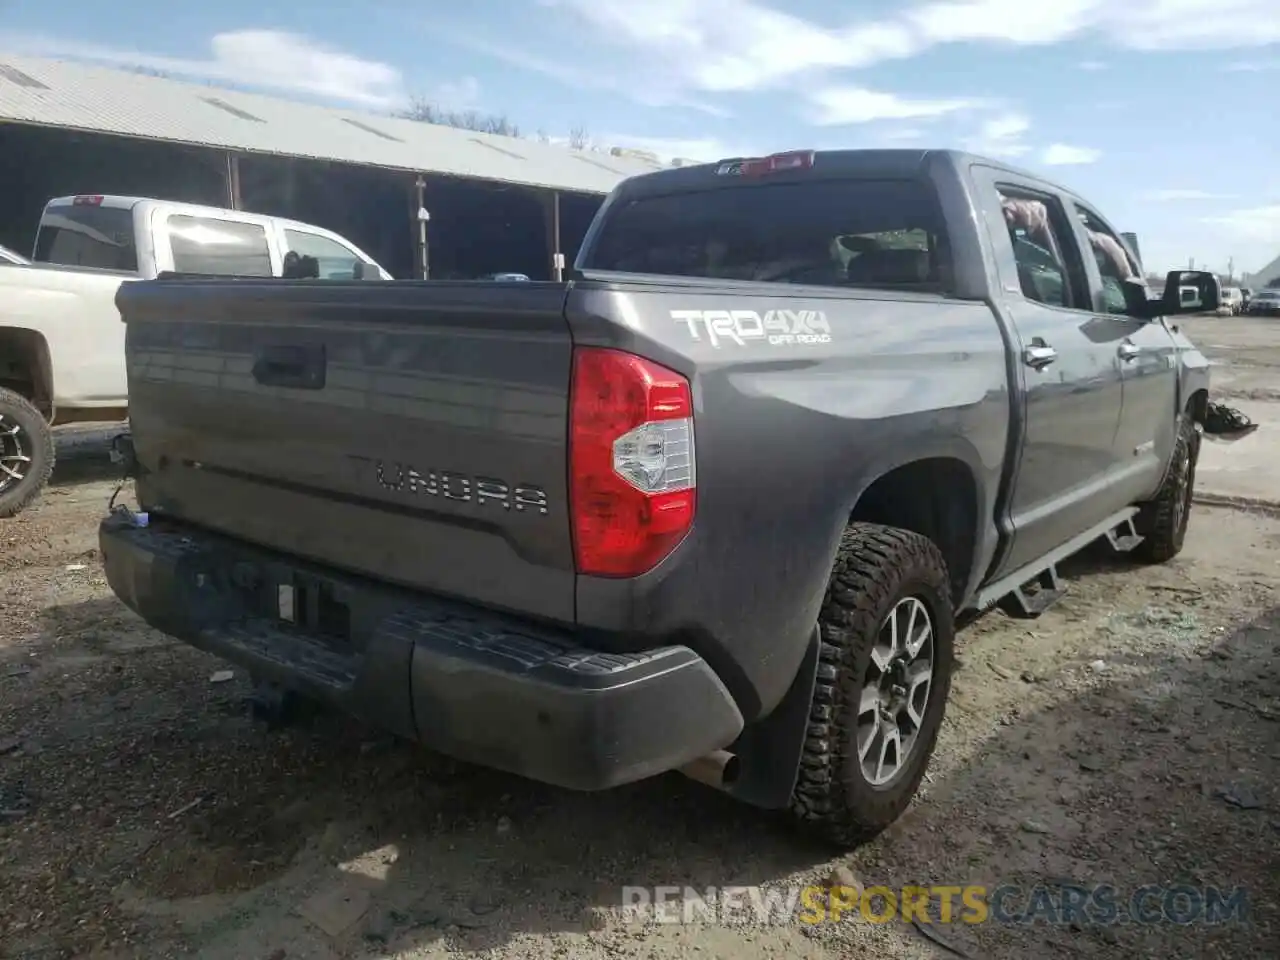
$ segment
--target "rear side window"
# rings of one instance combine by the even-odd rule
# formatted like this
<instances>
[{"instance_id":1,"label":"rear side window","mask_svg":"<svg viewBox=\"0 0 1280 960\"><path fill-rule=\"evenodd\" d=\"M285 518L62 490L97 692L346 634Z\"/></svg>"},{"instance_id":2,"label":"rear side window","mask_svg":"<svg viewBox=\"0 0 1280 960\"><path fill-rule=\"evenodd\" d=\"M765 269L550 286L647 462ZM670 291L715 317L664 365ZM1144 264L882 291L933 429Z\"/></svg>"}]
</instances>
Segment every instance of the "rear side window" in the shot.
<instances>
[{"instance_id":1,"label":"rear side window","mask_svg":"<svg viewBox=\"0 0 1280 960\"><path fill-rule=\"evenodd\" d=\"M172 214L167 221L174 268L177 272L216 276L272 277L273 271L265 228L260 225L215 218Z\"/></svg>"},{"instance_id":2,"label":"rear side window","mask_svg":"<svg viewBox=\"0 0 1280 960\"><path fill-rule=\"evenodd\" d=\"M1114 314L1125 314L1127 310L1123 281L1133 278L1141 279L1141 273L1118 237L1095 215L1078 203L1075 209L1085 229L1100 275L1103 287L1104 301L1108 312Z\"/></svg>"},{"instance_id":3,"label":"rear side window","mask_svg":"<svg viewBox=\"0 0 1280 960\"><path fill-rule=\"evenodd\" d=\"M1075 241L1063 220L1060 206L1053 200L1001 187L999 191L1003 216L1014 255L1021 291L1027 299L1051 306L1062 307L1076 306L1068 265L1069 251L1074 250Z\"/></svg>"},{"instance_id":4,"label":"rear side window","mask_svg":"<svg viewBox=\"0 0 1280 960\"><path fill-rule=\"evenodd\" d=\"M947 241L932 186L916 180L814 180L807 182L743 185L638 198L611 208L584 265L589 269L690 277L843 286L941 289L948 274Z\"/></svg>"},{"instance_id":5,"label":"rear side window","mask_svg":"<svg viewBox=\"0 0 1280 960\"><path fill-rule=\"evenodd\" d=\"M43 215L37 237L35 255L36 261L73 266L128 271L134 271L138 269L132 211L126 208L86 205L49 206Z\"/></svg>"},{"instance_id":6,"label":"rear side window","mask_svg":"<svg viewBox=\"0 0 1280 960\"><path fill-rule=\"evenodd\" d=\"M286 229L284 233L288 250L295 252L302 256L313 256L318 262L320 279L353 280L356 263L363 261L354 252L334 240L309 232Z\"/></svg>"}]
</instances>

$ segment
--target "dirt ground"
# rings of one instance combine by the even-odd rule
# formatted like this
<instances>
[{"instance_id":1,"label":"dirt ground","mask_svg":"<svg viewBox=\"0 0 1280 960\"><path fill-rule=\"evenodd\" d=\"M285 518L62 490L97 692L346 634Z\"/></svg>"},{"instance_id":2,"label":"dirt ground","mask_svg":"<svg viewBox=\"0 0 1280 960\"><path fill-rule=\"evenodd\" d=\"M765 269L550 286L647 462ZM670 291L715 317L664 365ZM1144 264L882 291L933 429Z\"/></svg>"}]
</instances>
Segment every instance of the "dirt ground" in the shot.
<instances>
[{"instance_id":1,"label":"dirt ground","mask_svg":"<svg viewBox=\"0 0 1280 960\"><path fill-rule=\"evenodd\" d=\"M0 524L0 956L19 958L196 956L218 960L481 957L490 958L833 958L1275 957L1280 928L1280 521L1264 513L1197 506L1184 554L1166 566L1142 569L1097 549L1069 564L1070 595L1035 622L988 614L961 634L960 662L943 736L918 804L882 838L845 856L801 839L784 821L740 807L706 788L673 775L598 796L571 794L445 760L331 714L275 731L249 719L244 676L213 682L225 665L152 632L112 598L97 564L95 532L114 487L102 447L82 436L64 440L56 486L28 513ZM658 925L631 920L620 908L623 885L787 887L824 880L842 866L865 886L1013 884L1059 896L1065 885L1113 884L1121 900L1148 884L1245 889L1246 922L1125 924L1066 923L876 924L855 916L838 923ZM1229 361L1252 348L1248 333L1217 353ZM1207 321L1225 343L1236 321Z\"/></svg>"},{"instance_id":2,"label":"dirt ground","mask_svg":"<svg viewBox=\"0 0 1280 960\"><path fill-rule=\"evenodd\" d=\"M1280 401L1280 379L1275 375L1280 368L1280 318L1246 317L1224 318L1210 316L1195 316L1182 321L1188 335L1215 364L1213 374L1215 399L1230 403L1241 400Z\"/></svg>"}]
</instances>

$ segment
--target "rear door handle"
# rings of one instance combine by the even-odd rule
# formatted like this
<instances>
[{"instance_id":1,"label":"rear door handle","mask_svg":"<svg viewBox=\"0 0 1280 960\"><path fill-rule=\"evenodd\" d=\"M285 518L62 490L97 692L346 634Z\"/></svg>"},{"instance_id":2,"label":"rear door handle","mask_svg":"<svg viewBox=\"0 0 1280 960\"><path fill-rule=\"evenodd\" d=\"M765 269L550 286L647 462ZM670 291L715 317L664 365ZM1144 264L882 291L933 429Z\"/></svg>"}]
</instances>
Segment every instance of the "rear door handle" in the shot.
<instances>
[{"instance_id":1,"label":"rear door handle","mask_svg":"<svg viewBox=\"0 0 1280 960\"><path fill-rule=\"evenodd\" d=\"M1036 338L1024 351L1024 362L1029 366L1037 370L1042 369L1055 361L1058 355L1055 349Z\"/></svg>"},{"instance_id":2,"label":"rear door handle","mask_svg":"<svg viewBox=\"0 0 1280 960\"><path fill-rule=\"evenodd\" d=\"M321 344L311 345L268 345L259 348L256 353L252 370L254 378L259 384L296 389L319 390L325 386L327 368L325 346Z\"/></svg>"},{"instance_id":3,"label":"rear door handle","mask_svg":"<svg viewBox=\"0 0 1280 960\"><path fill-rule=\"evenodd\" d=\"M1132 360L1138 356L1141 352L1141 348L1131 342L1126 341L1121 343L1118 349L1118 354L1123 360L1128 361Z\"/></svg>"}]
</instances>

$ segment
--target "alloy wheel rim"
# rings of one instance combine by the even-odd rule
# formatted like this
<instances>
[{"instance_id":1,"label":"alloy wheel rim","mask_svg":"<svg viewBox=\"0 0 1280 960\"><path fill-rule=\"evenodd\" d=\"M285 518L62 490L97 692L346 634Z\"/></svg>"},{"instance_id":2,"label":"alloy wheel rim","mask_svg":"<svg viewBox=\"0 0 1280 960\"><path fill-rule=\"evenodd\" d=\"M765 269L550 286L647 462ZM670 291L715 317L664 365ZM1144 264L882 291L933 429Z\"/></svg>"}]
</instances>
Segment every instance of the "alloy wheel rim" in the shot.
<instances>
[{"instance_id":1,"label":"alloy wheel rim","mask_svg":"<svg viewBox=\"0 0 1280 960\"><path fill-rule=\"evenodd\" d=\"M26 479L32 459L24 446L24 434L20 425L0 413L0 493L14 486Z\"/></svg>"},{"instance_id":2,"label":"alloy wheel rim","mask_svg":"<svg viewBox=\"0 0 1280 960\"><path fill-rule=\"evenodd\" d=\"M916 749L932 693L936 660L934 624L928 608L920 598L913 596L900 600L887 615L878 633L860 694L856 739L858 762L863 776L871 786L883 786L900 774Z\"/></svg>"}]
</instances>

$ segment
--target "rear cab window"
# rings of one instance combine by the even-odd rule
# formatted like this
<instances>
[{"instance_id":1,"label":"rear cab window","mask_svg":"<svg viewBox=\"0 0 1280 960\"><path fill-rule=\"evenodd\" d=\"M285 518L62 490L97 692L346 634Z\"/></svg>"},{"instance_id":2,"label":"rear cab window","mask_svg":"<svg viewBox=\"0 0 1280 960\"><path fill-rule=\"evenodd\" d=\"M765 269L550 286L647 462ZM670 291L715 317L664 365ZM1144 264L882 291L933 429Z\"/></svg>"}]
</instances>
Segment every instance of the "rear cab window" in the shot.
<instances>
[{"instance_id":1,"label":"rear cab window","mask_svg":"<svg viewBox=\"0 0 1280 960\"><path fill-rule=\"evenodd\" d=\"M771 183L755 181L680 190L622 201L609 211L584 262L584 269L712 279L740 280L845 287L885 287L940 292L949 273L948 246L941 212L932 184L920 179L822 178Z\"/></svg>"},{"instance_id":2,"label":"rear cab window","mask_svg":"<svg viewBox=\"0 0 1280 960\"><path fill-rule=\"evenodd\" d=\"M136 272L138 264L132 209L124 207L105 206L89 201L47 207L40 223L35 248L35 261L63 265Z\"/></svg>"},{"instance_id":3,"label":"rear cab window","mask_svg":"<svg viewBox=\"0 0 1280 960\"><path fill-rule=\"evenodd\" d=\"M171 214L166 219L167 233L175 272L215 276L270 277L274 275L266 228L258 224L212 217Z\"/></svg>"}]
</instances>

